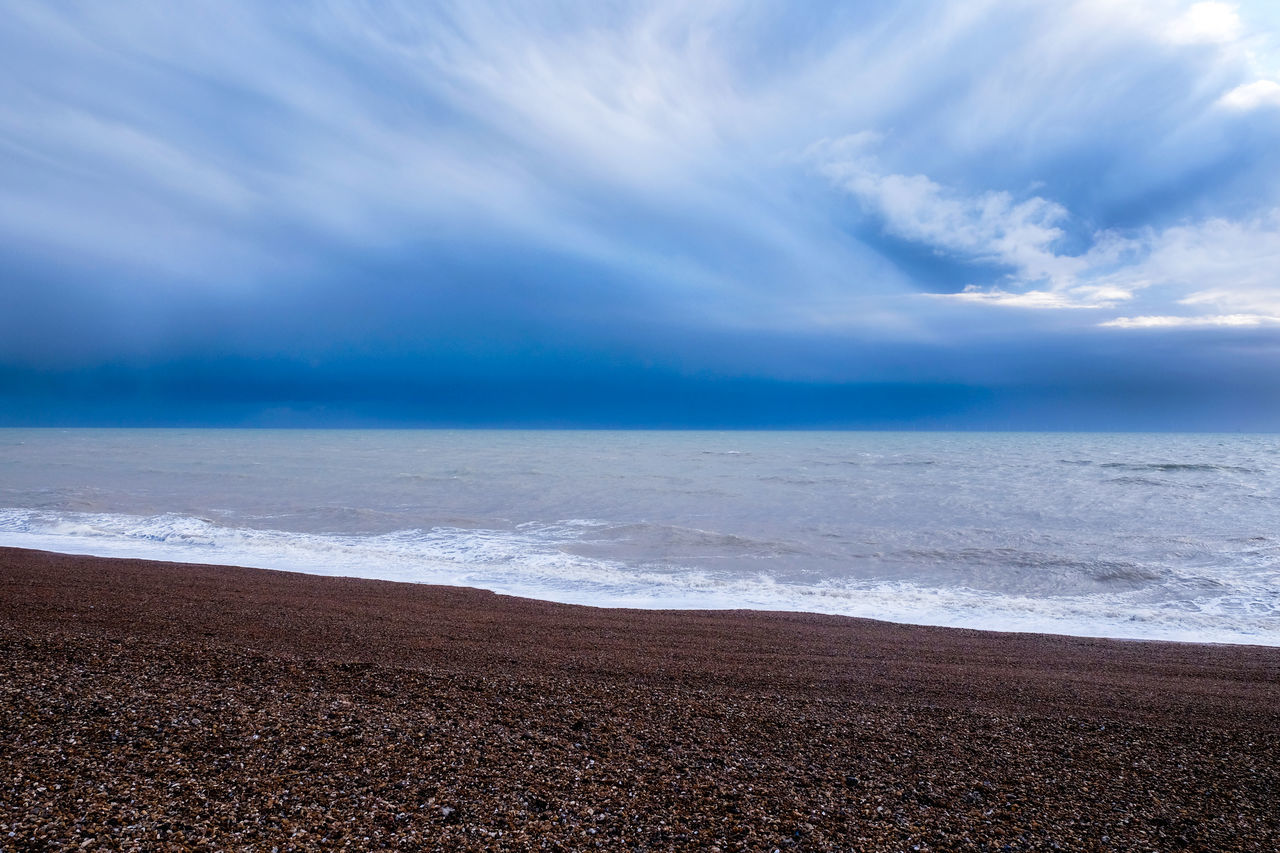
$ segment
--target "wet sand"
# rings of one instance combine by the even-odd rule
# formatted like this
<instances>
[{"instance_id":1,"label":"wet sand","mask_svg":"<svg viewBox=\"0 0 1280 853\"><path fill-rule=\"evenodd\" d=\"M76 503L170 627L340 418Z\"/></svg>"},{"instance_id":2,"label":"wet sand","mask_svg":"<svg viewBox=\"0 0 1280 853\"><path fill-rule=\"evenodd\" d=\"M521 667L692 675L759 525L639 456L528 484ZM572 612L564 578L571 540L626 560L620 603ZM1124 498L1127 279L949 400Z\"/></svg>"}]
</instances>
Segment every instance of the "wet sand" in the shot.
<instances>
[{"instance_id":1,"label":"wet sand","mask_svg":"<svg viewBox=\"0 0 1280 853\"><path fill-rule=\"evenodd\" d=\"M1119 641L918 627L808 614L610 610L538 602L472 590L211 566L81 557L0 548L0 850L156 849L949 850L1279 850L1280 834L1280 648Z\"/></svg>"}]
</instances>

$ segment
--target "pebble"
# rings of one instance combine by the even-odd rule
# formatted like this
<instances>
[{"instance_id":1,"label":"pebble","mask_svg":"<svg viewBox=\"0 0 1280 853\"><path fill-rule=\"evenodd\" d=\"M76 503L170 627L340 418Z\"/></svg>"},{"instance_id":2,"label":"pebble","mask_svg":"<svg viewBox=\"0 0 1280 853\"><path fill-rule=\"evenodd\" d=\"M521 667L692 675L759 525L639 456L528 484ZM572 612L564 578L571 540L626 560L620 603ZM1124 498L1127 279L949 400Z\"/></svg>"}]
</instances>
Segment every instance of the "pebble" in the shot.
<instances>
[{"instance_id":1,"label":"pebble","mask_svg":"<svg viewBox=\"0 0 1280 853\"><path fill-rule=\"evenodd\" d=\"M558 849L762 851L1280 850L1280 747L1276 739L1280 651L1219 651L1159 643L1124 665L1093 651L1088 678L1073 681L1061 658L1015 700L971 667L975 656L991 655L1005 674L1042 665L1003 639L788 615L664 616L530 604L479 593L315 578L196 567L181 580L147 563L45 562L23 575L0 553L0 850L489 850ZM1172 680L1183 656L1220 662L1211 692L1201 682ZM1147 696L1106 706L1090 685L1102 681L1120 697ZM86 597L99 604L96 622L67 617ZM953 670L943 665L949 637L966 645ZM931 666L912 676L912 662L931 655ZM849 624L847 639L823 626ZM678 647L681 630L702 631Z\"/></svg>"}]
</instances>

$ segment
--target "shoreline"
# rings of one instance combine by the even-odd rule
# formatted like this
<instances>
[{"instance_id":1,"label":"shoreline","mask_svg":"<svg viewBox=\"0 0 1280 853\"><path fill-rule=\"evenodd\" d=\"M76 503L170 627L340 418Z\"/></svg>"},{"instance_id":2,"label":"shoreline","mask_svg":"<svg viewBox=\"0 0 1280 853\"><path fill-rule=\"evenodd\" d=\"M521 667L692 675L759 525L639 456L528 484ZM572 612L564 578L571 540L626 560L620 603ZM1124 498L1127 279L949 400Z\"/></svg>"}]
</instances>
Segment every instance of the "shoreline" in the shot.
<instances>
[{"instance_id":1,"label":"shoreline","mask_svg":"<svg viewBox=\"0 0 1280 853\"><path fill-rule=\"evenodd\" d=\"M0 849L200 847L322 849L349 843L353 849L524 849L544 841L554 849L888 850L1109 849L1266 850L1280 848L1280 743L1280 649L1267 646L1119 640L914 626L847 617L766 611L657 611L564 605L477 590L230 567L77 556L0 547L0 632L5 648L0 730L16 746L0 764Z\"/></svg>"},{"instance_id":2,"label":"shoreline","mask_svg":"<svg viewBox=\"0 0 1280 853\"><path fill-rule=\"evenodd\" d=\"M1020 629L1005 629L951 625L927 622L910 622L819 611L775 609L752 607L647 607L618 604L590 604L526 595L478 586L401 580L366 576L319 573L234 563L215 563L130 556L119 556L0 544L0 560L4 560L8 551L60 558L126 564L151 564L170 567L177 572L187 568L257 572L301 578L321 578L335 581L437 589L462 590L517 601L594 611L645 614L712 616L719 614L753 614L763 617L812 617L912 629L952 631L1000 637L1017 637L1096 641L1121 644L1162 644L1199 647L1246 648L1280 652L1280 643L1273 645L1267 643L1178 639L1158 637L1133 637Z\"/></svg>"},{"instance_id":3,"label":"shoreline","mask_svg":"<svg viewBox=\"0 0 1280 853\"><path fill-rule=\"evenodd\" d=\"M1243 633L1224 637L1222 633L1213 632L1214 639L1196 639L1180 636L1128 636L1118 633L1102 633L1084 626L1072 631L1069 626L1031 626L993 627L986 625L964 625L942 620L917 622L903 619L851 614L831 611L750 606L670 606L668 602L648 604L585 601L569 596L544 597L535 591L500 589L471 584L457 584L432 580L408 580L374 574L348 575L335 572L327 565L324 570L311 571L292 566L285 568L253 562L211 562L146 555L146 549L106 549L115 553L72 550L50 547L41 542L15 545L0 543L0 549L26 550L103 560L131 560L180 565L220 566L230 568L245 568L310 576L411 584L425 586L458 586L515 598L574 606L610 610L633 610L644 612L721 612L745 611L764 613L790 613L820 615L925 628L946 628L1004 634L1021 634L1086 638L1126 642L1185 643L1199 645L1253 646L1280 649L1280 636L1273 642L1260 642L1258 637Z\"/></svg>"}]
</instances>

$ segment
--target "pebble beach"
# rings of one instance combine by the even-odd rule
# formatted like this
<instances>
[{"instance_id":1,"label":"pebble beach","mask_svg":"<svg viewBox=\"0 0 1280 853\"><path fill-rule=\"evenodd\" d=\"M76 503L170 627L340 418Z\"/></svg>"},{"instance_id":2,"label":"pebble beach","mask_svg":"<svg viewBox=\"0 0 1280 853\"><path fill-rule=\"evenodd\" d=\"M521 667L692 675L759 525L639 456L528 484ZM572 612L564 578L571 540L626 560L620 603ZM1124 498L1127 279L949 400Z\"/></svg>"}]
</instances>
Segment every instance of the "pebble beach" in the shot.
<instances>
[{"instance_id":1,"label":"pebble beach","mask_svg":"<svg viewBox=\"0 0 1280 853\"><path fill-rule=\"evenodd\" d=\"M917 627L841 617L744 611L646 611L561 605L465 589L214 566L84 557L4 547L0 556L0 850L673 850L858 851L977 850L1280 850L1280 648L1143 642Z\"/></svg>"}]
</instances>

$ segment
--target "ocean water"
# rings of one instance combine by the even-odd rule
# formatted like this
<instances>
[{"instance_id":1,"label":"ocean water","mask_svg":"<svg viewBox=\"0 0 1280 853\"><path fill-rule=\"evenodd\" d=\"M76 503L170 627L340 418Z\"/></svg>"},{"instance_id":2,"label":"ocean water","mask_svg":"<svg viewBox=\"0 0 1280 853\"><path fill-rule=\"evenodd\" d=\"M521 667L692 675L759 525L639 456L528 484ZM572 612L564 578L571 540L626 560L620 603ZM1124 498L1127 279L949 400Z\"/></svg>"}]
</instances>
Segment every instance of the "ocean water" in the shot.
<instances>
[{"instance_id":1,"label":"ocean water","mask_svg":"<svg viewBox=\"0 0 1280 853\"><path fill-rule=\"evenodd\" d=\"M928 624L1115 637L1280 644L1280 436L1010 433L461 431L0 430L0 544L80 553L243 565L327 574L473 586L548 600L606 606L796 610Z\"/></svg>"}]
</instances>

